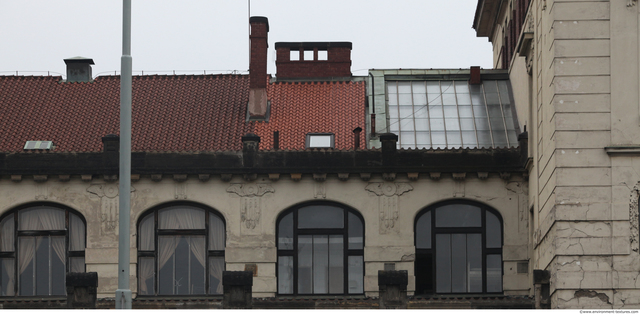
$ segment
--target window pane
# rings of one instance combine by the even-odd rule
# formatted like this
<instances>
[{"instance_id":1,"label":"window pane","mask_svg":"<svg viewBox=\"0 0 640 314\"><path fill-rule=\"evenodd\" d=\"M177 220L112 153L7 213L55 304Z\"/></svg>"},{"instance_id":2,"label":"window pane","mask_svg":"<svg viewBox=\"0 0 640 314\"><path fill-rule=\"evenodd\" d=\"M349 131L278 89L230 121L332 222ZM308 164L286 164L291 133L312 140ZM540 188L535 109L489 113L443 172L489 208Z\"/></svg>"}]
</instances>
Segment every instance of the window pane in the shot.
<instances>
[{"instance_id":1,"label":"window pane","mask_svg":"<svg viewBox=\"0 0 640 314\"><path fill-rule=\"evenodd\" d=\"M141 257L139 260L138 273L139 271L138 277L140 290L139 295L151 295L155 294L155 273L154 269L155 265L155 259L152 257Z\"/></svg>"},{"instance_id":2,"label":"window pane","mask_svg":"<svg viewBox=\"0 0 640 314\"><path fill-rule=\"evenodd\" d=\"M414 90L413 98L413 102L414 108L418 109L426 105L427 105L427 98L426 94L422 93L416 93Z\"/></svg>"},{"instance_id":3,"label":"window pane","mask_svg":"<svg viewBox=\"0 0 640 314\"><path fill-rule=\"evenodd\" d=\"M451 94L455 93L455 90L453 86L453 81L442 81L440 82L441 86L441 89L443 94Z\"/></svg>"},{"instance_id":4,"label":"window pane","mask_svg":"<svg viewBox=\"0 0 640 314\"><path fill-rule=\"evenodd\" d=\"M363 278L364 270L363 256L348 256L348 273L349 279L348 283L349 289L349 294L362 294L364 290Z\"/></svg>"},{"instance_id":5,"label":"window pane","mask_svg":"<svg viewBox=\"0 0 640 314\"><path fill-rule=\"evenodd\" d=\"M15 296L14 289L15 285L14 258L7 258L5 259L0 259L0 285L1 283L0 290L0 296Z\"/></svg>"},{"instance_id":6,"label":"window pane","mask_svg":"<svg viewBox=\"0 0 640 314\"><path fill-rule=\"evenodd\" d=\"M466 234L451 234L451 249L452 253L451 268L451 278L452 292L467 292L467 251Z\"/></svg>"},{"instance_id":7,"label":"window pane","mask_svg":"<svg viewBox=\"0 0 640 314\"><path fill-rule=\"evenodd\" d=\"M158 237L158 260L158 278L159 294L164 295L170 295L174 294L174 279L175 249L177 245L177 241L174 237L166 236Z\"/></svg>"},{"instance_id":8,"label":"window pane","mask_svg":"<svg viewBox=\"0 0 640 314\"><path fill-rule=\"evenodd\" d=\"M467 234L467 258L468 280L468 292L482 292L482 242L480 234Z\"/></svg>"},{"instance_id":9,"label":"window pane","mask_svg":"<svg viewBox=\"0 0 640 314\"><path fill-rule=\"evenodd\" d=\"M462 144L461 135L459 131L452 132L448 131L446 132L448 147L451 148L456 148L461 146Z\"/></svg>"},{"instance_id":10,"label":"window pane","mask_svg":"<svg viewBox=\"0 0 640 314\"><path fill-rule=\"evenodd\" d=\"M225 269L225 264L224 257L209 257L209 294L217 294L219 295L223 293L222 276Z\"/></svg>"},{"instance_id":11,"label":"window pane","mask_svg":"<svg viewBox=\"0 0 640 314\"><path fill-rule=\"evenodd\" d=\"M397 82L398 89L398 93L411 93L411 82Z\"/></svg>"},{"instance_id":12,"label":"window pane","mask_svg":"<svg viewBox=\"0 0 640 314\"><path fill-rule=\"evenodd\" d=\"M339 235L331 235L329 238L329 293L334 294L344 294L344 253L343 236ZM350 224L351 222L351 216L350 218ZM351 243L349 245L351 249Z\"/></svg>"},{"instance_id":13,"label":"window pane","mask_svg":"<svg viewBox=\"0 0 640 314\"><path fill-rule=\"evenodd\" d=\"M0 251L5 252L11 252L15 251L14 246L14 235L15 231L14 218L13 213L5 218L0 223Z\"/></svg>"},{"instance_id":14,"label":"window pane","mask_svg":"<svg viewBox=\"0 0 640 314\"><path fill-rule=\"evenodd\" d=\"M22 296L33 296L35 292L34 290L35 268L35 254L36 242L35 237L19 237L19 251L21 252L18 257L19 277L19 294Z\"/></svg>"},{"instance_id":15,"label":"window pane","mask_svg":"<svg viewBox=\"0 0 640 314\"><path fill-rule=\"evenodd\" d=\"M36 207L37 208L32 208L24 209L19 211L19 230L65 230L65 211L61 209Z\"/></svg>"},{"instance_id":16,"label":"window pane","mask_svg":"<svg viewBox=\"0 0 640 314\"><path fill-rule=\"evenodd\" d=\"M205 213L203 209L185 206L182 207L175 207L162 209L158 211L158 219L159 229L205 229Z\"/></svg>"},{"instance_id":17,"label":"window pane","mask_svg":"<svg viewBox=\"0 0 640 314\"><path fill-rule=\"evenodd\" d=\"M85 225L81 218L74 214L70 213L69 215L70 219L69 234L70 241L69 246L69 251L84 251L86 246L85 243Z\"/></svg>"},{"instance_id":18,"label":"window pane","mask_svg":"<svg viewBox=\"0 0 640 314\"><path fill-rule=\"evenodd\" d=\"M391 94L397 94L397 81L388 81L387 84L388 93Z\"/></svg>"},{"instance_id":19,"label":"window pane","mask_svg":"<svg viewBox=\"0 0 640 314\"><path fill-rule=\"evenodd\" d=\"M50 254L50 239L47 237L36 237L35 268L35 277L36 295L50 295L50 272L49 261L51 257Z\"/></svg>"},{"instance_id":20,"label":"window pane","mask_svg":"<svg viewBox=\"0 0 640 314\"><path fill-rule=\"evenodd\" d=\"M313 255L312 236L299 236L298 239L298 293L303 294L308 294L312 293L312 261Z\"/></svg>"},{"instance_id":21,"label":"window pane","mask_svg":"<svg viewBox=\"0 0 640 314\"><path fill-rule=\"evenodd\" d=\"M486 232L487 236L486 241L486 248L502 248L501 234L502 235L501 225L498 218L493 214L487 210L486 215Z\"/></svg>"},{"instance_id":22,"label":"window pane","mask_svg":"<svg viewBox=\"0 0 640 314\"><path fill-rule=\"evenodd\" d=\"M458 107L459 117L464 118L472 118L473 116L473 111L472 106L464 105L462 105Z\"/></svg>"},{"instance_id":23,"label":"window pane","mask_svg":"<svg viewBox=\"0 0 640 314\"><path fill-rule=\"evenodd\" d=\"M443 105L447 106L451 106L455 107L456 103L456 99L455 94L442 94L442 101Z\"/></svg>"},{"instance_id":24,"label":"window pane","mask_svg":"<svg viewBox=\"0 0 640 314\"><path fill-rule=\"evenodd\" d=\"M51 244L50 253L50 272L51 276L50 280L51 290L51 295L66 295L66 262L65 241L65 237L59 236L61 237L50 237Z\"/></svg>"},{"instance_id":25,"label":"window pane","mask_svg":"<svg viewBox=\"0 0 640 314\"><path fill-rule=\"evenodd\" d=\"M328 283L329 279L328 266L328 236L324 235L314 235L313 238L313 293L320 294L324 294L328 293Z\"/></svg>"},{"instance_id":26,"label":"window pane","mask_svg":"<svg viewBox=\"0 0 640 314\"><path fill-rule=\"evenodd\" d=\"M444 117L443 108L443 106L437 105L430 105L428 109L429 111L429 117L432 119L440 119Z\"/></svg>"},{"instance_id":27,"label":"window pane","mask_svg":"<svg viewBox=\"0 0 640 314\"><path fill-rule=\"evenodd\" d=\"M471 131L465 131L461 132L462 135L463 147L477 147L477 141L475 132Z\"/></svg>"},{"instance_id":28,"label":"window pane","mask_svg":"<svg viewBox=\"0 0 640 314\"><path fill-rule=\"evenodd\" d=\"M361 220L354 214L349 212L348 215L348 243L349 241L348 249L363 249L363 225Z\"/></svg>"},{"instance_id":29,"label":"window pane","mask_svg":"<svg viewBox=\"0 0 640 314\"><path fill-rule=\"evenodd\" d=\"M404 144L409 145L412 147L415 145L416 141L414 132L400 132L400 138L399 140L401 144Z\"/></svg>"},{"instance_id":30,"label":"window pane","mask_svg":"<svg viewBox=\"0 0 640 314\"><path fill-rule=\"evenodd\" d=\"M429 292L433 292L433 257L431 253L423 254L416 253L415 268L416 294L424 294Z\"/></svg>"},{"instance_id":31,"label":"window pane","mask_svg":"<svg viewBox=\"0 0 640 314\"><path fill-rule=\"evenodd\" d=\"M460 93L460 91L458 91L457 97L458 105L465 106L471 105L471 98L469 94L467 93Z\"/></svg>"},{"instance_id":32,"label":"window pane","mask_svg":"<svg viewBox=\"0 0 640 314\"><path fill-rule=\"evenodd\" d=\"M481 218L481 209L475 206L464 204L453 204L443 206L436 209L436 227L482 227Z\"/></svg>"},{"instance_id":33,"label":"window pane","mask_svg":"<svg viewBox=\"0 0 640 314\"><path fill-rule=\"evenodd\" d=\"M222 219L215 214L209 213L209 250L224 250L225 246L226 238L226 234L225 225Z\"/></svg>"},{"instance_id":34,"label":"window pane","mask_svg":"<svg viewBox=\"0 0 640 314\"><path fill-rule=\"evenodd\" d=\"M416 248L423 249L431 249L431 220L432 212L430 211L422 215L421 215L416 224Z\"/></svg>"},{"instance_id":35,"label":"window pane","mask_svg":"<svg viewBox=\"0 0 640 314\"><path fill-rule=\"evenodd\" d=\"M189 283L189 294L206 294L205 287L205 261L206 257L205 246L205 240L204 236L190 236L190 251L189 262L190 270L189 274L190 278Z\"/></svg>"},{"instance_id":36,"label":"window pane","mask_svg":"<svg viewBox=\"0 0 640 314\"><path fill-rule=\"evenodd\" d=\"M278 256L278 294L293 294L293 256Z\"/></svg>"},{"instance_id":37,"label":"window pane","mask_svg":"<svg viewBox=\"0 0 640 314\"><path fill-rule=\"evenodd\" d=\"M284 217L280 220L278 228L278 250L293 250L293 213L289 213Z\"/></svg>"},{"instance_id":38,"label":"window pane","mask_svg":"<svg viewBox=\"0 0 640 314\"><path fill-rule=\"evenodd\" d=\"M415 119L415 127L416 131L429 131L429 120L427 119Z\"/></svg>"},{"instance_id":39,"label":"window pane","mask_svg":"<svg viewBox=\"0 0 640 314\"><path fill-rule=\"evenodd\" d=\"M398 110L399 110L398 106L394 104L391 104L391 100L396 98L393 97L391 99L390 97L389 113L389 117L392 119L398 118L399 116Z\"/></svg>"},{"instance_id":40,"label":"window pane","mask_svg":"<svg viewBox=\"0 0 640 314\"><path fill-rule=\"evenodd\" d=\"M457 118L458 116L458 111L457 106L453 105L447 105L443 106L444 113L444 117L447 118Z\"/></svg>"},{"instance_id":41,"label":"window pane","mask_svg":"<svg viewBox=\"0 0 640 314\"><path fill-rule=\"evenodd\" d=\"M71 257L70 259L69 257L70 265L70 272L85 272L85 258L83 257Z\"/></svg>"},{"instance_id":42,"label":"window pane","mask_svg":"<svg viewBox=\"0 0 640 314\"><path fill-rule=\"evenodd\" d=\"M175 274L173 280L174 280L175 294L184 295L189 294L190 276L189 277L191 263L190 262L190 251L188 237L178 236L180 237L176 237L177 245L175 249L174 261L175 265L174 274Z\"/></svg>"},{"instance_id":43,"label":"window pane","mask_svg":"<svg viewBox=\"0 0 640 314\"><path fill-rule=\"evenodd\" d=\"M400 106L398 106L399 114L399 118L402 119L408 119L413 118L414 112L413 108L411 105L411 104L406 105L402 105L402 102Z\"/></svg>"},{"instance_id":44,"label":"window pane","mask_svg":"<svg viewBox=\"0 0 640 314\"><path fill-rule=\"evenodd\" d=\"M314 148L328 148L332 147L331 138L332 140L332 135L309 135L309 147Z\"/></svg>"},{"instance_id":45,"label":"window pane","mask_svg":"<svg viewBox=\"0 0 640 314\"><path fill-rule=\"evenodd\" d=\"M324 205L313 205L298 209L298 228L302 229L311 228L344 228L344 212L342 208Z\"/></svg>"},{"instance_id":46,"label":"window pane","mask_svg":"<svg viewBox=\"0 0 640 314\"><path fill-rule=\"evenodd\" d=\"M426 88L424 82L425 81L414 81L416 82L412 82L412 87L414 95L415 94L422 94L426 93Z\"/></svg>"},{"instance_id":47,"label":"window pane","mask_svg":"<svg viewBox=\"0 0 640 314\"><path fill-rule=\"evenodd\" d=\"M399 94L398 97L398 104L401 108L404 107L412 108L413 101L413 98L411 94ZM402 114L402 110L401 113L401 117L405 117Z\"/></svg>"},{"instance_id":48,"label":"window pane","mask_svg":"<svg viewBox=\"0 0 640 314\"><path fill-rule=\"evenodd\" d=\"M441 293L451 293L451 240L449 234L436 234L436 292Z\"/></svg>"},{"instance_id":49,"label":"window pane","mask_svg":"<svg viewBox=\"0 0 640 314\"><path fill-rule=\"evenodd\" d=\"M487 292L502 292L502 262L500 254L491 254L487 256Z\"/></svg>"},{"instance_id":50,"label":"window pane","mask_svg":"<svg viewBox=\"0 0 640 314\"><path fill-rule=\"evenodd\" d=\"M150 214L144 217L139 226L139 236L140 246L139 250L146 251L150 251L155 249L154 240L154 228L155 230L154 220L155 214Z\"/></svg>"}]
</instances>

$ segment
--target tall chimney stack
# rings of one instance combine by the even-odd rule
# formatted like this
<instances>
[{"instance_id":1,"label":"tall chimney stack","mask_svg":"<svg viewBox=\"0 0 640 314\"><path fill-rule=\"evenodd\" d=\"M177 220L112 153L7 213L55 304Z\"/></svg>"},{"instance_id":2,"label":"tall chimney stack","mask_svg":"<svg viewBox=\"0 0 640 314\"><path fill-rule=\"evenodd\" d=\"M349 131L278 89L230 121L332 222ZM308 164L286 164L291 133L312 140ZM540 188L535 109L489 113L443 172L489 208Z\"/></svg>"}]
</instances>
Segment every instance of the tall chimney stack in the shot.
<instances>
[{"instance_id":1,"label":"tall chimney stack","mask_svg":"<svg viewBox=\"0 0 640 314\"><path fill-rule=\"evenodd\" d=\"M262 120L266 119L267 113L267 96L266 92L267 80L267 55L268 43L267 36L269 29L268 19L266 17L256 16L250 18L250 66L249 70L250 74L250 88L248 108L250 120Z\"/></svg>"}]
</instances>

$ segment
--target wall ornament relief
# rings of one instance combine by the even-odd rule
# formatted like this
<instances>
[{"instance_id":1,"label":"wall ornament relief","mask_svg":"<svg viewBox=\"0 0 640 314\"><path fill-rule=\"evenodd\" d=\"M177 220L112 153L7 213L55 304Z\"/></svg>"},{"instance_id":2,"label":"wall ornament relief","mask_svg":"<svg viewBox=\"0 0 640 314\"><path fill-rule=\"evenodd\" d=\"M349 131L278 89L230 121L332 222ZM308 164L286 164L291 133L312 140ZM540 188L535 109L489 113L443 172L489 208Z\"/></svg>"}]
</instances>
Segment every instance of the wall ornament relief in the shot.
<instances>
[{"instance_id":1,"label":"wall ornament relief","mask_svg":"<svg viewBox=\"0 0 640 314\"><path fill-rule=\"evenodd\" d=\"M380 217L379 229L381 234L389 233L395 226L395 224L399 216L398 208L399 196L414 189L409 183L377 182L369 183L365 188L366 190L375 194L379 199L379 219Z\"/></svg>"},{"instance_id":2,"label":"wall ornament relief","mask_svg":"<svg viewBox=\"0 0 640 314\"><path fill-rule=\"evenodd\" d=\"M251 231L256 229L260 222L261 214L261 198L266 194L275 192L274 188L269 184L255 184L232 184L225 190L229 193L235 194L241 197L241 224L245 231Z\"/></svg>"},{"instance_id":3,"label":"wall ornament relief","mask_svg":"<svg viewBox=\"0 0 640 314\"><path fill-rule=\"evenodd\" d=\"M93 184L88 187L86 191L97 196L101 199L100 219L101 223L101 235L118 235L118 230L117 226L118 222L119 198L118 199L119 191L118 183L108 183L106 184ZM136 190L132 185L131 190L131 194Z\"/></svg>"}]
</instances>

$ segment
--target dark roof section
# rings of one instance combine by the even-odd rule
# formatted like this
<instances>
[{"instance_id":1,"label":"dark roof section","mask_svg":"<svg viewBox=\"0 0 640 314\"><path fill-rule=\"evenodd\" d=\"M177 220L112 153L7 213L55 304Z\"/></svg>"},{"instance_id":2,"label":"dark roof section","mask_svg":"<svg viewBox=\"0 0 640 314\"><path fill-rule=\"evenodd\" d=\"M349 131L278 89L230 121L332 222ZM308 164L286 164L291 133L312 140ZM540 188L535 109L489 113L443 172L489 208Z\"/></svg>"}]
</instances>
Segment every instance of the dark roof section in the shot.
<instances>
[{"instance_id":1,"label":"dark roof section","mask_svg":"<svg viewBox=\"0 0 640 314\"><path fill-rule=\"evenodd\" d=\"M352 49L352 42L275 42L275 49L282 48L301 48L305 50L312 50L315 48L321 49L336 48L347 48Z\"/></svg>"}]
</instances>

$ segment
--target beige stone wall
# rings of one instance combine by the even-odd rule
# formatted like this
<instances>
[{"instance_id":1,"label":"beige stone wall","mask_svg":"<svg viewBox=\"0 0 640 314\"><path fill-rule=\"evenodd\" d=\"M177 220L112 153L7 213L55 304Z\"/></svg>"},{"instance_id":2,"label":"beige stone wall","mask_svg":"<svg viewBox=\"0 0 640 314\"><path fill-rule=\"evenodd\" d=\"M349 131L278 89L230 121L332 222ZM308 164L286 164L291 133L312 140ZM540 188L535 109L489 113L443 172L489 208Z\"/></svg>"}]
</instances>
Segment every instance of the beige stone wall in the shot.
<instances>
[{"instance_id":1,"label":"beige stone wall","mask_svg":"<svg viewBox=\"0 0 640 314\"><path fill-rule=\"evenodd\" d=\"M551 270L552 308L609 308L638 307L640 291L634 282L640 274L637 243L638 233L637 186L640 179L640 156L633 147L640 146L639 71L638 3L634 0L598 1L532 0L527 18L534 28L533 48L528 55L519 57L511 65L510 72L520 123L528 125L531 163L529 204L533 209L533 268ZM624 146L621 153L611 153L612 147ZM495 42L494 55L498 53L502 43Z\"/></svg>"},{"instance_id":2,"label":"beige stone wall","mask_svg":"<svg viewBox=\"0 0 640 314\"><path fill-rule=\"evenodd\" d=\"M528 263L529 255L527 185L522 177L514 176L504 180L497 174L491 174L485 179L479 179L476 174L469 173L464 180L453 180L450 174L443 174L439 180L433 180L425 173L415 182L399 174L395 181L385 181L379 176L373 175L369 181L364 181L354 174L346 181L340 181L336 176L328 175L326 181L320 183L307 174L299 181L293 181L289 175L283 175L276 182L260 176L250 183L237 176L227 183L216 176L204 183L194 177L180 183L168 178L156 182L144 177L132 183L131 240L131 290L137 292L136 271L137 256L136 245L136 224L143 213L155 206L176 201L187 201L209 206L222 214L226 222L227 238L225 256L227 270L244 270L246 263L255 263L258 268L253 287L254 297L274 296L277 290L276 271L277 257L275 235L276 218L283 210L303 202L324 200L336 202L352 207L362 214L365 224L365 294L371 296L377 295L377 270L384 270L384 263L395 263L398 270L407 270L409 274L409 289L411 294L415 286L414 274L414 220L419 211L430 205L443 200L456 199L471 200L492 206L501 214L504 222L504 245L503 249L504 271L503 281L505 294L531 294L531 283L528 273L518 272L518 263ZM54 177L40 184L25 176L19 183L3 177L0 181L0 215L19 205L42 201L62 204L80 212L87 221L87 242L86 257L87 271L97 271L99 276L98 297L113 297L117 286L117 213L118 201L117 182L106 182L101 179L86 181L73 177L67 182L60 182ZM254 228L242 218L242 210L249 203L260 212ZM390 209L398 215L383 215L381 205L383 198L394 198L398 207ZM381 187L387 192L377 195ZM262 189L263 193L250 192Z\"/></svg>"}]
</instances>

